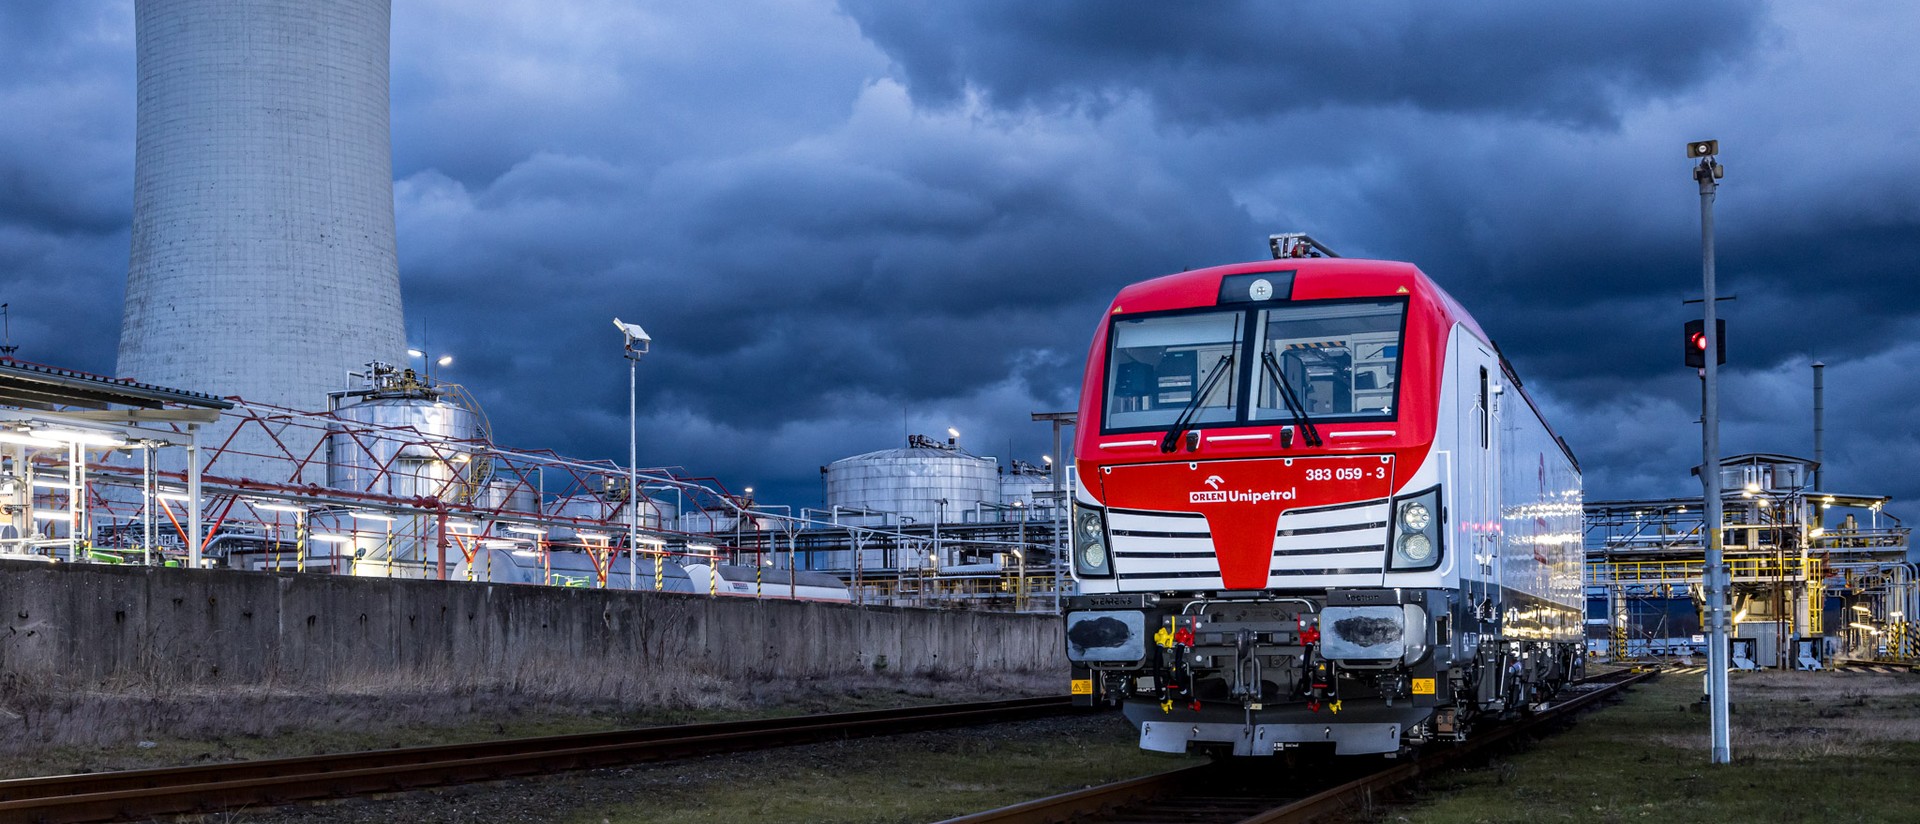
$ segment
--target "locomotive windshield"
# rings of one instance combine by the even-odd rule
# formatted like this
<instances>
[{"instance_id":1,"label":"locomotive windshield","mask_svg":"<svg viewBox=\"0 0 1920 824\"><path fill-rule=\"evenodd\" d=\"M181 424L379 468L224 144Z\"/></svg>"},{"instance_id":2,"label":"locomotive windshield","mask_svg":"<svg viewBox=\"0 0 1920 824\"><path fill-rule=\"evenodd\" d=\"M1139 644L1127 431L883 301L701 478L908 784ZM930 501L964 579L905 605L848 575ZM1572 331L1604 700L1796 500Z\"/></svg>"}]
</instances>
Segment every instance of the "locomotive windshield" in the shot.
<instances>
[{"instance_id":1,"label":"locomotive windshield","mask_svg":"<svg viewBox=\"0 0 1920 824\"><path fill-rule=\"evenodd\" d=\"M1139 431L1172 427L1215 368L1225 372L1197 405L1192 424L1252 424L1293 421L1281 383L1290 384L1305 413L1314 422L1391 419L1395 416L1405 300L1294 303L1265 309L1194 312L1138 317L1119 316L1113 320L1106 378L1105 431ZM1270 357L1282 373L1274 377L1260 367Z\"/></svg>"},{"instance_id":2,"label":"locomotive windshield","mask_svg":"<svg viewBox=\"0 0 1920 824\"><path fill-rule=\"evenodd\" d=\"M1217 367L1225 372L1196 408L1193 423L1231 422L1237 420L1242 370L1236 369L1243 343L1246 313L1235 311L1115 320L1107 381L1106 428L1113 429L1163 428L1171 425L1194 400L1194 394Z\"/></svg>"},{"instance_id":3,"label":"locomotive windshield","mask_svg":"<svg viewBox=\"0 0 1920 824\"><path fill-rule=\"evenodd\" d=\"M1391 417L1394 413L1405 302L1397 301L1293 305L1260 311L1255 328L1255 347L1258 357L1272 356L1295 391L1307 415L1315 421ZM1283 389L1263 378L1253 399L1252 421L1289 420Z\"/></svg>"}]
</instances>

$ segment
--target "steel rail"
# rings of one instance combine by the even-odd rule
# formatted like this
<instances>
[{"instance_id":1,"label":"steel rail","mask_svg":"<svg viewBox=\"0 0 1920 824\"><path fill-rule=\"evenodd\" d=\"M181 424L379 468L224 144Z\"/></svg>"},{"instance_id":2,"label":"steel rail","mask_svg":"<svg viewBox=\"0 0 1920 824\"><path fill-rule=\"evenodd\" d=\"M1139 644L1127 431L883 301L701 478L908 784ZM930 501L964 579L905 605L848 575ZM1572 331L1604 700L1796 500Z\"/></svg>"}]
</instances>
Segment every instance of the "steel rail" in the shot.
<instances>
[{"instance_id":1,"label":"steel rail","mask_svg":"<svg viewBox=\"0 0 1920 824\"><path fill-rule=\"evenodd\" d=\"M757 720L686 725L195 766L17 779L0 781L0 820L58 824L135 819L156 815L212 812L240 807L416 789L424 787L887 734L1026 719L1072 711L1070 698L1062 696Z\"/></svg>"},{"instance_id":2,"label":"steel rail","mask_svg":"<svg viewBox=\"0 0 1920 824\"><path fill-rule=\"evenodd\" d=\"M1579 684L1604 684L1555 704L1522 722L1491 727L1483 734L1458 745L1436 748L1416 760L1378 771L1302 798L1273 800L1271 809L1236 820L1236 824L1301 824L1370 803L1372 799L1424 775L1444 771L1498 743L1570 715L1630 685L1657 675L1655 671L1636 673L1622 672L1585 680ZM1060 824L1079 821L1096 822L1128 806L1180 795L1184 790L1210 781L1219 765L1206 764L1067 793L947 820L939 824ZM1603 682L1617 675L1619 680Z\"/></svg>"}]
</instances>

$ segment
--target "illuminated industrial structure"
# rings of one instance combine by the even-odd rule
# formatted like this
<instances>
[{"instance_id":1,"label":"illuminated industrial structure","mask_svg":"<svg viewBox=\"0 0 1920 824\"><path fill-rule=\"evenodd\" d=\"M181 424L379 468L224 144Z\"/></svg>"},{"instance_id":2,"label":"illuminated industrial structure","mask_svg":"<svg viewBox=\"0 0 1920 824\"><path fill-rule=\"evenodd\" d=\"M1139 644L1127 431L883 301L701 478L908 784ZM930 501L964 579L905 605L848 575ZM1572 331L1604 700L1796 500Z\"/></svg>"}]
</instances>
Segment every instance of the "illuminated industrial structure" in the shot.
<instances>
[{"instance_id":1,"label":"illuminated industrial structure","mask_svg":"<svg viewBox=\"0 0 1920 824\"><path fill-rule=\"evenodd\" d=\"M1884 510L1884 496L1832 493L1813 487L1814 462L1786 455L1758 453L1724 458L1719 473L1723 513L1722 538L1731 589L1733 667L1824 668L1835 658L1898 657L1905 640L1909 661L1918 653L1910 641L1920 599L1908 553L1908 529ZM1704 517L1699 498L1593 501L1585 504L1590 647L1618 659L1702 653L1707 645L1698 615L1704 566Z\"/></svg>"},{"instance_id":2,"label":"illuminated industrial structure","mask_svg":"<svg viewBox=\"0 0 1920 824\"><path fill-rule=\"evenodd\" d=\"M429 384L410 371L375 362L359 373L357 387L331 392L332 410L311 413L0 359L0 556L54 561L205 566L288 573L317 573L786 597L821 581L810 573L831 573L847 583L848 599L864 603L1045 610L1054 604L1057 512L1023 475L1016 485L1030 501L953 511L953 524L852 507L817 509L758 504L709 478L693 478L668 468L637 469L494 444L481 414L456 386ZM173 469L153 457L174 447L196 452ZM325 485L269 478L324 477ZM203 426L225 434L202 440Z\"/></svg>"}]
</instances>

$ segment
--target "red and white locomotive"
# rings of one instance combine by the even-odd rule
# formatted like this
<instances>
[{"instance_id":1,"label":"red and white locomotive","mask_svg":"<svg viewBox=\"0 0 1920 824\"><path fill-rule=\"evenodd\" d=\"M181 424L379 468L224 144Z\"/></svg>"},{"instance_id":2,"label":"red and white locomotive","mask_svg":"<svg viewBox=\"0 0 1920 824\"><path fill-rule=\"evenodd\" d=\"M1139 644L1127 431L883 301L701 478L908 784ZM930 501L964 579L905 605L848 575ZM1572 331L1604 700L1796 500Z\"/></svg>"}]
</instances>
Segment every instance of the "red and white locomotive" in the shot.
<instances>
[{"instance_id":1,"label":"red and white locomotive","mask_svg":"<svg viewBox=\"0 0 1920 824\"><path fill-rule=\"evenodd\" d=\"M1079 590L1064 616L1074 692L1081 703L1119 702L1149 751L1202 749L1261 756L1304 745L1330 745L1339 754L1390 753L1426 740L1460 740L1477 719L1518 711L1551 695L1583 667L1581 488L1577 462L1545 423L1506 361L1471 317L1420 270L1407 263L1337 258L1304 235L1275 235L1273 260L1195 270L1134 284L1120 292L1093 338L1079 413L1071 559Z\"/></svg>"}]
</instances>

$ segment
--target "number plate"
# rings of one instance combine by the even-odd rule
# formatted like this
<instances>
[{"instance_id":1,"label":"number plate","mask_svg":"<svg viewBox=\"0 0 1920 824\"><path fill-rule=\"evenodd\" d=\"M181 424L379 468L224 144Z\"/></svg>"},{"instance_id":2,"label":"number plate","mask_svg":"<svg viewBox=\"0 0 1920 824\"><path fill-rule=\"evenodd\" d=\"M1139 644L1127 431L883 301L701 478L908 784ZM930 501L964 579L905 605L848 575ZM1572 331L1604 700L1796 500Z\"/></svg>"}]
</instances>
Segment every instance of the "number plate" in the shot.
<instances>
[{"instance_id":1,"label":"number plate","mask_svg":"<svg viewBox=\"0 0 1920 824\"><path fill-rule=\"evenodd\" d=\"M1091 695L1093 692L1093 683L1091 679L1073 679L1071 682L1070 693L1074 695Z\"/></svg>"},{"instance_id":2,"label":"number plate","mask_svg":"<svg viewBox=\"0 0 1920 824\"><path fill-rule=\"evenodd\" d=\"M1411 684L1411 688L1412 694L1419 695L1431 695L1435 694L1436 679L1432 678L1413 678Z\"/></svg>"}]
</instances>

